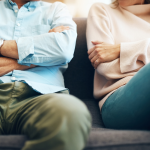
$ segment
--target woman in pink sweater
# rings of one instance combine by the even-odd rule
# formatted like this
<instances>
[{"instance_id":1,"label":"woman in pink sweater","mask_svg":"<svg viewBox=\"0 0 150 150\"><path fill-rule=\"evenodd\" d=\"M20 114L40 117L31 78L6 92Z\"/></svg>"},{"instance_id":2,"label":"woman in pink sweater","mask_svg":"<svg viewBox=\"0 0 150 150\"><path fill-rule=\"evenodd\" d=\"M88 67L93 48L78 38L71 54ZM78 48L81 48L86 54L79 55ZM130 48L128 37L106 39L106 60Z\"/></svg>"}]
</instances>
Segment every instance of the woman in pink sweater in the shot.
<instances>
[{"instance_id":1,"label":"woman in pink sweater","mask_svg":"<svg viewBox=\"0 0 150 150\"><path fill-rule=\"evenodd\" d=\"M94 4L91 8L89 13L87 25L87 37L88 49L89 58L92 64L95 69L94 86L94 94L95 98L100 99L99 105L101 110L103 122L107 128L126 129L150 129L150 61L150 0L116 0L113 4L109 5L98 3Z\"/></svg>"}]
</instances>

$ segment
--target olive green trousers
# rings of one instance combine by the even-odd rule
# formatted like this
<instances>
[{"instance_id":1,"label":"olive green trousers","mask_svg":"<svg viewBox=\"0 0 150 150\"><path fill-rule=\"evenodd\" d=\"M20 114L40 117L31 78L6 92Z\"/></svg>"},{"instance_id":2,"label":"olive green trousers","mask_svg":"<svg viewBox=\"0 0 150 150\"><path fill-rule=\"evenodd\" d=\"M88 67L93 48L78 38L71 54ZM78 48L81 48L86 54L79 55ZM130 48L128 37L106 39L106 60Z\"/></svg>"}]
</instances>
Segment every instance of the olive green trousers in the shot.
<instances>
[{"instance_id":1,"label":"olive green trousers","mask_svg":"<svg viewBox=\"0 0 150 150\"><path fill-rule=\"evenodd\" d=\"M0 84L0 135L15 134L23 134L27 136L29 140L25 144L22 150L82 150L86 143L89 133L91 126L91 117L85 105L78 99L68 94L60 93L42 95L36 92L30 87L28 85L21 82L14 82L12 83Z\"/></svg>"}]
</instances>

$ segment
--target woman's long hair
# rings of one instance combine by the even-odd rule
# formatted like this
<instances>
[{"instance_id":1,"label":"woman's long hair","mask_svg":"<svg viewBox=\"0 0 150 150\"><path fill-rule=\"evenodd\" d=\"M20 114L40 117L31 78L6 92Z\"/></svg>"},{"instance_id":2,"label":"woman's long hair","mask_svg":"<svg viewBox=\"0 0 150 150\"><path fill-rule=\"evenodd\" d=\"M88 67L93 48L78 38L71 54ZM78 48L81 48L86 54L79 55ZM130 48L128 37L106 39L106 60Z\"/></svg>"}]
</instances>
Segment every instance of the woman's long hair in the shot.
<instances>
[{"instance_id":1,"label":"woman's long hair","mask_svg":"<svg viewBox=\"0 0 150 150\"><path fill-rule=\"evenodd\" d=\"M117 7L119 5L118 0L114 0L112 4L113 4ZM145 4L150 4L150 0L145 0Z\"/></svg>"}]
</instances>

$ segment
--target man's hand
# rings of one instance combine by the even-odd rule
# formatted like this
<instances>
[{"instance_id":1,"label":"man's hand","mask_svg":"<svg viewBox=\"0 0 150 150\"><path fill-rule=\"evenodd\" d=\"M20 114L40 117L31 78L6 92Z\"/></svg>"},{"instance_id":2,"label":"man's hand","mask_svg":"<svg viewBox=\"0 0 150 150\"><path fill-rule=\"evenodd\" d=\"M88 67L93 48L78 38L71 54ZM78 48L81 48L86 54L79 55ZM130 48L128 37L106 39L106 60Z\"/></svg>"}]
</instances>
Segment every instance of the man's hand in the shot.
<instances>
[{"instance_id":1,"label":"man's hand","mask_svg":"<svg viewBox=\"0 0 150 150\"><path fill-rule=\"evenodd\" d=\"M92 41L92 42L95 46L88 51L89 58L94 68L96 69L100 63L103 63L112 61L120 57L120 44L116 45L109 44L98 41Z\"/></svg>"},{"instance_id":2,"label":"man's hand","mask_svg":"<svg viewBox=\"0 0 150 150\"><path fill-rule=\"evenodd\" d=\"M31 65L30 67L28 66L21 65L17 63L17 60L9 58L4 57L0 57L0 76L2 76L14 70L25 70L30 69L36 67L35 65Z\"/></svg>"},{"instance_id":3,"label":"man's hand","mask_svg":"<svg viewBox=\"0 0 150 150\"><path fill-rule=\"evenodd\" d=\"M57 32L61 33L62 32L66 30L67 30L71 29L67 26L59 26L55 28L54 28L49 31L49 33L54 32L56 33Z\"/></svg>"}]
</instances>

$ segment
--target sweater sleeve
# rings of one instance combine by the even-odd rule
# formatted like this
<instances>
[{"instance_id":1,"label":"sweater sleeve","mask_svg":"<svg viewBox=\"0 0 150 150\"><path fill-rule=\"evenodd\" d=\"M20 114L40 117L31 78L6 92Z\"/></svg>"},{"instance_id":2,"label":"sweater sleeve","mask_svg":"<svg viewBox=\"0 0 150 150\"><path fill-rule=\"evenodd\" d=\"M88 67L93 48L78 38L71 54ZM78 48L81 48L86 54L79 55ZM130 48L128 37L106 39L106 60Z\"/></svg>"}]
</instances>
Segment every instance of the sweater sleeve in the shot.
<instances>
[{"instance_id":1,"label":"sweater sleeve","mask_svg":"<svg viewBox=\"0 0 150 150\"><path fill-rule=\"evenodd\" d=\"M130 42L124 42L120 43L121 45L120 55L120 59L115 60L111 62L105 63L101 63L98 68L99 72L105 76L107 76L108 72L110 73L110 71L113 67L113 72L118 74L123 73L121 74L132 72L136 70L138 70L145 65L150 62L150 38L149 38L138 41ZM87 34L86 32L87 40L88 50L92 48L94 45L90 42L93 41L98 41L96 40L110 44L115 44L115 40L112 34L112 27L110 18L106 8L105 4L95 3L91 8L88 16L87 27Z\"/></svg>"},{"instance_id":2,"label":"sweater sleeve","mask_svg":"<svg viewBox=\"0 0 150 150\"><path fill-rule=\"evenodd\" d=\"M120 60L120 67L121 73L125 73L133 71L139 69L143 66L149 63L150 61L150 38L142 40L139 41L133 42L131 42L121 43Z\"/></svg>"},{"instance_id":3,"label":"sweater sleeve","mask_svg":"<svg viewBox=\"0 0 150 150\"><path fill-rule=\"evenodd\" d=\"M98 41L96 40L103 42L111 44L114 44L114 40L113 36L111 32L111 29L110 20L105 9L104 10L103 4L97 3L95 3L91 8L88 16L87 25L87 33L86 31L87 40L88 50L92 48L94 45L90 42L93 41Z\"/></svg>"}]
</instances>

